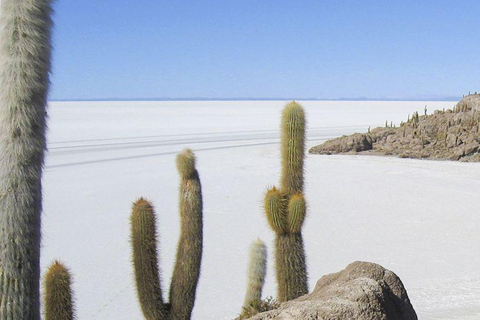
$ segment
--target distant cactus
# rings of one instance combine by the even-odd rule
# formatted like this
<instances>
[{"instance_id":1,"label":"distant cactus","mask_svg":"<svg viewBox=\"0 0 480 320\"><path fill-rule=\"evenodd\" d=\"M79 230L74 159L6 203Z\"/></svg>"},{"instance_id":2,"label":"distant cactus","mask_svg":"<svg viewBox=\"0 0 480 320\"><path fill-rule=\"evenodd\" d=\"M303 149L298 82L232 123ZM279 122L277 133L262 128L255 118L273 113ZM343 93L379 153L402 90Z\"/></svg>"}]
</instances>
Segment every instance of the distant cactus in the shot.
<instances>
[{"instance_id":1,"label":"distant cactus","mask_svg":"<svg viewBox=\"0 0 480 320\"><path fill-rule=\"evenodd\" d=\"M2 0L0 10L0 140L0 320L24 319L39 320L41 315L40 308L40 248L42 197L42 171L46 146L46 110L49 81L51 46L51 0Z\"/></svg>"},{"instance_id":2,"label":"distant cactus","mask_svg":"<svg viewBox=\"0 0 480 320\"><path fill-rule=\"evenodd\" d=\"M244 308L248 308L256 302L254 301L260 301L265 280L266 272L267 254L267 250L265 244L259 239L255 240L250 247L249 261L247 277L248 277L247 289L244 301Z\"/></svg>"},{"instance_id":3,"label":"distant cactus","mask_svg":"<svg viewBox=\"0 0 480 320\"><path fill-rule=\"evenodd\" d=\"M69 271L63 264L56 260L49 268L44 279L44 310L45 320L71 320L75 319L74 312L73 295L71 287L71 276Z\"/></svg>"},{"instance_id":4,"label":"distant cactus","mask_svg":"<svg viewBox=\"0 0 480 320\"><path fill-rule=\"evenodd\" d=\"M272 229L276 233L275 242L275 260L278 291L278 300L282 302L294 299L308 292L306 261L301 229L306 215L306 204L303 194L303 188L304 184L303 175L304 151L305 147L305 115L302 107L295 102L291 102L283 110L281 130L282 134L282 168L281 187L279 191L274 187L266 193L264 206L267 219Z\"/></svg>"},{"instance_id":5,"label":"distant cactus","mask_svg":"<svg viewBox=\"0 0 480 320\"><path fill-rule=\"evenodd\" d=\"M177 156L177 168L181 176L179 201L181 224L181 232L178 244L176 261L170 286L170 300L168 304L163 302L157 257L155 224L156 220L153 206L146 200L141 198L134 203L131 218L131 224L133 255L133 262L135 273L137 292L144 316L148 320L186 320L190 319L194 304L200 271L203 244L202 201L201 185L198 173L195 167L195 155L188 149Z\"/></svg>"}]
</instances>

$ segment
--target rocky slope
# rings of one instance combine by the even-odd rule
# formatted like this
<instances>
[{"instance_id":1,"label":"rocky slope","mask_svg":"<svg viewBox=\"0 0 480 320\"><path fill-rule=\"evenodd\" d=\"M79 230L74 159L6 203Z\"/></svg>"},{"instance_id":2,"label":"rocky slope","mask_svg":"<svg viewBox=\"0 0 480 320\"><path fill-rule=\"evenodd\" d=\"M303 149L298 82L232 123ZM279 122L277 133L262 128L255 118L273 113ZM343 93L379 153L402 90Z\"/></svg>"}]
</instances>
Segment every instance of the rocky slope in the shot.
<instances>
[{"instance_id":1,"label":"rocky slope","mask_svg":"<svg viewBox=\"0 0 480 320\"><path fill-rule=\"evenodd\" d=\"M473 162L480 161L480 94L472 94L463 98L458 102L453 110L436 110L433 114L427 115L415 114L404 123L402 122L399 127L378 127L366 133L359 133L330 140L318 146L313 147L308 151L313 154L357 154L390 155L405 158L416 158Z\"/></svg>"}]
</instances>

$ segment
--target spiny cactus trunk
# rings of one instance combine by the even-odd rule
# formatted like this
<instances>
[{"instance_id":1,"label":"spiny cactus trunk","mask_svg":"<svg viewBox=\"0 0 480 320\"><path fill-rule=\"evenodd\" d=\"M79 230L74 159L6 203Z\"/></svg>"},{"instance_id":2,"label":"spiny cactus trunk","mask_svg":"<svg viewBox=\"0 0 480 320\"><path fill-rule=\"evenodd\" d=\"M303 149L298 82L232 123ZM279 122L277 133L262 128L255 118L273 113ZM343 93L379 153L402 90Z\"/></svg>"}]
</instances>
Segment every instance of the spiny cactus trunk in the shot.
<instances>
[{"instance_id":1,"label":"spiny cactus trunk","mask_svg":"<svg viewBox=\"0 0 480 320\"><path fill-rule=\"evenodd\" d=\"M49 268L46 274L44 282L44 300L45 320L75 320L74 314L73 297L71 286L71 276L69 271L62 263L55 261Z\"/></svg>"},{"instance_id":2,"label":"spiny cactus trunk","mask_svg":"<svg viewBox=\"0 0 480 320\"><path fill-rule=\"evenodd\" d=\"M202 200L201 184L197 170L195 168L195 156L190 150L186 150L177 156L177 167L181 177L179 197L179 201L181 225L181 235L178 243L176 260L170 288L170 297L171 311L170 318L173 320L187 320L191 318L191 314L194 306L197 286L200 274L200 269L202 254L203 231L202 214L203 207Z\"/></svg>"},{"instance_id":3,"label":"spiny cactus trunk","mask_svg":"<svg viewBox=\"0 0 480 320\"><path fill-rule=\"evenodd\" d=\"M258 238L255 242L253 242L250 248L248 271L247 277L248 277L247 289L244 302L244 308L251 307L255 301L260 301L265 280L266 273L267 251L265 244Z\"/></svg>"},{"instance_id":4,"label":"spiny cactus trunk","mask_svg":"<svg viewBox=\"0 0 480 320\"><path fill-rule=\"evenodd\" d=\"M277 235L275 239L276 261L276 272L278 287L278 302L285 302L291 300L308 293L308 288L305 255L303 241L301 233L297 233L293 234L287 234Z\"/></svg>"},{"instance_id":5,"label":"spiny cactus trunk","mask_svg":"<svg viewBox=\"0 0 480 320\"><path fill-rule=\"evenodd\" d=\"M0 59L1 63L0 68L0 320L17 320L21 319L40 320L40 269L39 265L40 255L40 235L42 200L41 178L44 159L46 120L46 103L49 84L50 56L51 0L2 0L0 10Z\"/></svg>"},{"instance_id":6,"label":"spiny cactus trunk","mask_svg":"<svg viewBox=\"0 0 480 320\"><path fill-rule=\"evenodd\" d=\"M160 281L156 242L157 233L156 232L156 219L153 207L147 200L141 198L133 204L131 219L131 241L133 249L133 263L138 297L144 316L147 320L162 320L167 319L167 311L163 302Z\"/></svg>"}]
</instances>

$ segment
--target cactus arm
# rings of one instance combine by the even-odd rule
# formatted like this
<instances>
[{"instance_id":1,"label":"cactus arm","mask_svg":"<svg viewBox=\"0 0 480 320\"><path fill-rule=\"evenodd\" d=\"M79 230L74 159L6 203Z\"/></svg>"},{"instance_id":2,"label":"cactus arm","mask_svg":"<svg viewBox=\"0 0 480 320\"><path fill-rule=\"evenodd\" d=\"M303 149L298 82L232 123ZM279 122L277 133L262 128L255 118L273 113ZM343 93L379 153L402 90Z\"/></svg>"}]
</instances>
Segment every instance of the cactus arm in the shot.
<instances>
[{"instance_id":1,"label":"cactus arm","mask_svg":"<svg viewBox=\"0 0 480 320\"><path fill-rule=\"evenodd\" d=\"M51 45L51 0L2 0L0 11L0 144L0 320L19 319L40 320L40 248L42 197L41 179L44 159L46 120L46 105L49 80Z\"/></svg>"},{"instance_id":2,"label":"cactus arm","mask_svg":"<svg viewBox=\"0 0 480 320\"><path fill-rule=\"evenodd\" d=\"M203 230L202 213L203 209L201 185L198 173L195 167L195 157L191 150L188 149L177 156L177 168L181 177L179 197L181 228L180 237L177 249L176 261L172 277L170 288L171 320L186 320L190 319L195 300L197 286L200 274L200 270L203 246Z\"/></svg>"},{"instance_id":3,"label":"cactus arm","mask_svg":"<svg viewBox=\"0 0 480 320\"><path fill-rule=\"evenodd\" d=\"M167 319L167 310L162 298L162 294L157 256L156 239L157 239L156 226L156 218L153 207L147 200L141 198L133 204L131 219L131 240L133 251L133 263L138 297L144 317L148 320L162 320Z\"/></svg>"},{"instance_id":4,"label":"cactus arm","mask_svg":"<svg viewBox=\"0 0 480 320\"><path fill-rule=\"evenodd\" d=\"M268 190L265 196L264 208L268 223L274 232L281 234L287 232L287 216L286 199L284 195L277 189L274 186L272 189Z\"/></svg>"},{"instance_id":5,"label":"cactus arm","mask_svg":"<svg viewBox=\"0 0 480 320\"><path fill-rule=\"evenodd\" d=\"M289 233L300 233L301 231L306 214L306 202L302 194L299 193L292 196L289 201L288 205L287 216L287 221L288 229Z\"/></svg>"},{"instance_id":6,"label":"cactus arm","mask_svg":"<svg viewBox=\"0 0 480 320\"><path fill-rule=\"evenodd\" d=\"M44 312L45 320L71 320L75 319L74 312L73 294L71 287L71 277L70 272L63 264L56 260L49 268L44 279Z\"/></svg>"}]
</instances>

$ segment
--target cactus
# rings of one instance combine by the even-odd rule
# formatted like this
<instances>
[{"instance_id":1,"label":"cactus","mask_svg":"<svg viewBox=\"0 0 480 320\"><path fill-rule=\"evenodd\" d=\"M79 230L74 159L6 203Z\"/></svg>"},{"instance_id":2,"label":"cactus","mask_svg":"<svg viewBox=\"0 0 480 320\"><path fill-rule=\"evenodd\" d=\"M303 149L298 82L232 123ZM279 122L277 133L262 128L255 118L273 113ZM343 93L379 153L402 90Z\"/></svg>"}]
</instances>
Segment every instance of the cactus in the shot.
<instances>
[{"instance_id":1,"label":"cactus","mask_svg":"<svg viewBox=\"0 0 480 320\"><path fill-rule=\"evenodd\" d=\"M55 261L49 268L44 279L44 310L45 320L71 320L75 319L74 312L73 295L71 287L71 276L69 271L60 261Z\"/></svg>"},{"instance_id":2,"label":"cactus","mask_svg":"<svg viewBox=\"0 0 480 320\"><path fill-rule=\"evenodd\" d=\"M156 240L157 235L155 227L156 221L153 206L146 200L141 198L134 203L131 218L131 224L133 255L133 262L138 296L144 316L148 320L189 320L193 309L200 270L202 251L203 228L202 217L202 197L200 180L195 165L195 157L191 150L187 150L177 156L177 168L181 177L180 190L180 205L181 231L177 251L176 261L170 286L169 304L163 301L157 257Z\"/></svg>"},{"instance_id":3,"label":"cactus","mask_svg":"<svg viewBox=\"0 0 480 320\"><path fill-rule=\"evenodd\" d=\"M0 10L0 129L0 137L0 320L21 319L40 320L40 246L42 199L41 179L46 145L45 137L46 123L46 105L49 80L51 45L51 0L2 0Z\"/></svg>"},{"instance_id":4,"label":"cactus","mask_svg":"<svg viewBox=\"0 0 480 320\"><path fill-rule=\"evenodd\" d=\"M282 116L281 134L282 148L281 146L282 166L281 191L288 197L289 197L296 193L303 192L304 181L303 176L303 169L305 153L305 115L302 107L295 102L291 102L284 108Z\"/></svg>"},{"instance_id":5,"label":"cactus","mask_svg":"<svg viewBox=\"0 0 480 320\"><path fill-rule=\"evenodd\" d=\"M258 239L252 243L250 249L249 261L247 277L248 277L247 289L244 302L244 308L247 308L255 304L256 301L260 301L265 280L266 273L267 251L265 244L259 239Z\"/></svg>"},{"instance_id":6,"label":"cactus","mask_svg":"<svg viewBox=\"0 0 480 320\"><path fill-rule=\"evenodd\" d=\"M131 217L131 240L133 251L133 263L138 297L140 301L143 314L147 320L160 319L166 319L167 311L163 302L160 280L156 243L157 236L156 227L156 218L153 206L145 198L139 198L133 205Z\"/></svg>"},{"instance_id":7,"label":"cactus","mask_svg":"<svg viewBox=\"0 0 480 320\"><path fill-rule=\"evenodd\" d=\"M195 157L192 151L188 149L177 156L177 168L181 176L179 205L180 209L181 225L181 234L177 249L176 262L172 278L170 289L171 320L183 320L190 319L191 313L193 309L198 281L200 274L200 269L202 254L203 225L202 220L202 197L200 179L197 171L195 168Z\"/></svg>"},{"instance_id":8,"label":"cactus","mask_svg":"<svg viewBox=\"0 0 480 320\"><path fill-rule=\"evenodd\" d=\"M283 302L294 299L308 292L306 261L301 230L306 214L306 202L303 195L303 171L305 140L305 115L302 107L293 101L285 107L283 112L281 129L282 133L282 168L281 187L279 191L274 187L266 192L264 208L267 220L275 234L275 260L278 291L278 301Z\"/></svg>"}]
</instances>

